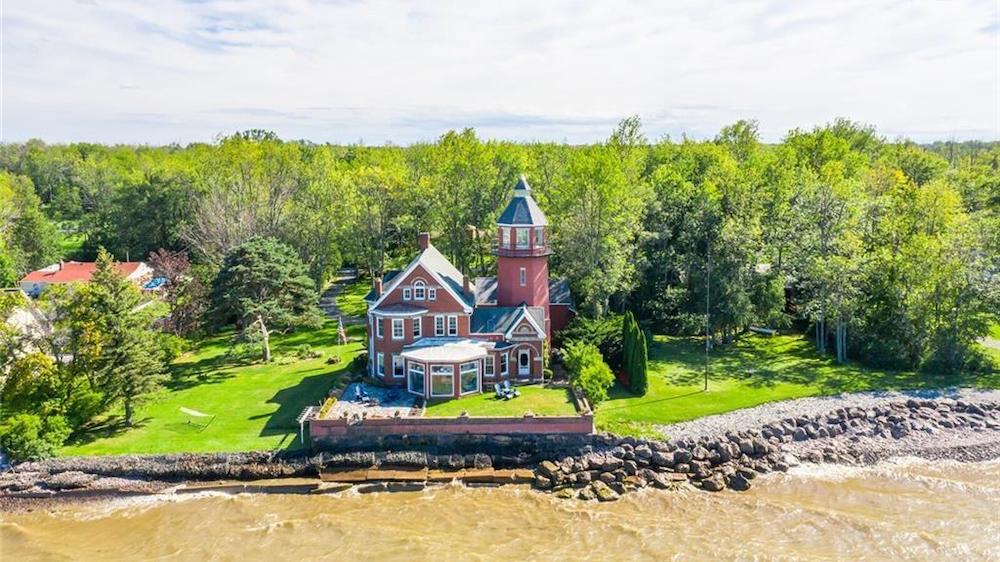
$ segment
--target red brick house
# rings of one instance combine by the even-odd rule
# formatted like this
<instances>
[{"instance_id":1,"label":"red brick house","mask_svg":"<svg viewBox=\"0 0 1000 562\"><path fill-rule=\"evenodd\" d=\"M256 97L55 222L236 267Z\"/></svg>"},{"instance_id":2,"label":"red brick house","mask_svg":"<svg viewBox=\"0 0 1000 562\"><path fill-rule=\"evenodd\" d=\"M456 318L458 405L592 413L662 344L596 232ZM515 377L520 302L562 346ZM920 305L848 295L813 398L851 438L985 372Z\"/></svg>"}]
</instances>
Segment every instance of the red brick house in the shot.
<instances>
[{"instance_id":1,"label":"red brick house","mask_svg":"<svg viewBox=\"0 0 1000 562\"><path fill-rule=\"evenodd\" d=\"M405 386L409 392L431 399L455 398L492 389L500 381L525 382L542 380L544 355L552 333L566 326L574 313L569 288L565 280L549 280L547 260L550 253L547 220L530 193L530 188L523 176L515 188L513 198L499 218L496 244L497 277L468 279L433 246L427 233L418 235L420 253L402 271L390 271L376 281L366 299L370 373L388 384Z\"/></svg>"}]
</instances>

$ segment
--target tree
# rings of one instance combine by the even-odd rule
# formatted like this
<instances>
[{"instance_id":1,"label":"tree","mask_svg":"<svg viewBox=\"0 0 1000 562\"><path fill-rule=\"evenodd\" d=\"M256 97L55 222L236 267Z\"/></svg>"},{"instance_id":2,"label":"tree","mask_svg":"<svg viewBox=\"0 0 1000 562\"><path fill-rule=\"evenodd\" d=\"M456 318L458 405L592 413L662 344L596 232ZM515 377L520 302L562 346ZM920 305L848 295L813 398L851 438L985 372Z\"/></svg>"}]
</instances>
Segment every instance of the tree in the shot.
<instances>
[{"instance_id":1,"label":"tree","mask_svg":"<svg viewBox=\"0 0 1000 562\"><path fill-rule=\"evenodd\" d=\"M245 336L251 328L259 333L262 345L262 361L271 361L270 329L286 330L299 326L317 326L321 321L321 313L317 306L318 297L315 286L302 262L291 248L273 238L254 238L236 247L227 257L213 282L211 292L212 314L219 323L235 323Z\"/></svg>"},{"instance_id":2,"label":"tree","mask_svg":"<svg viewBox=\"0 0 1000 562\"><path fill-rule=\"evenodd\" d=\"M194 273L186 252L172 252L162 248L150 254L148 260L156 275L165 278L163 289L164 299L170 307L170 314L166 321L165 329L174 334L182 336L190 335L199 329L207 304L208 297L206 288L199 275Z\"/></svg>"},{"instance_id":3,"label":"tree","mask_svg":"<svg viewBox=\"0 0 1000 562\"><path fill-rule=\"evenodd\" d=\"M223 139L217 149L209 153L201 177L202 190L190 223L184 226L180 235L207 263L220 264L228 253L241 244L255 237L280 237L287 227L293 200L303 182L301 152L299 144L282 142L272 133L261 131L249 131Z\"/></svg>"},{"instance_id":4,"label":"tree","mask_svg":"<svg viewBox=\"0 0 1000 562\"><path fill-rule=\"evenodd\" d=\"M81 286L71 295L69 318L73 357L73 368L82 373L90 380L91 387L103 393L106 405L119 401L123 404L125 425L133 426L136 407L160 387L165 375L166 363L155 332L151 330L151 319L137 309L142 300L138 288L122 275L111 255L100 247L94 273L89 283Z\"/></svg>"},{"instance_id":5,"label":"tree","mask_svg":"<svg viewBox=\"0 0 1000 562\"><path fill-rule=\"evenodd\" d=\"M0 448L6 452L16 461L38 460L53 456L69 435L70 430L62 416L51 416L44 419L36 415L23 413L14 416L0 423Z\"/></svg>"},{"instance_id":6,"label":"tree","mask_svg":"<svg viewBox=\"0 0 1000 562\"><path fill-rule=\"evenodd\" d=\"M581 307L596 317L608 313L611 296L626 291L632 287L637 238L642 223L635 219L642 214L649 198L645 182L631 183L631 156L624 157L619 144L613 142L610 147L604 145L580 149L572 154L566 175L550 190L549 200L553 208L553 234L556 266L566 274L581 302Z\"/></svg>"}]
</instances>

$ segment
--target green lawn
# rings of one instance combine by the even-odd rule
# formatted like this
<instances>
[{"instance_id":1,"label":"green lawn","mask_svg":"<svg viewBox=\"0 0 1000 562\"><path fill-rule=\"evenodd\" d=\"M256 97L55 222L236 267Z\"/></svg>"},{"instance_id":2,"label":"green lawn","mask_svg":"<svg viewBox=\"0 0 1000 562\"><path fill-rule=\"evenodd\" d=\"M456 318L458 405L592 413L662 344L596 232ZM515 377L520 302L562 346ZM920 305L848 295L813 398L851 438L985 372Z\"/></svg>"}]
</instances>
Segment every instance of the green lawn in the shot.
<instances>
[{"instance_id":1,"label":"green lawn","mask_svg":"<svg viewBox=\"0 0 1000 562\"><path fill-rule=\"evenodd\" d=\"M566 389L550 389L539 385L517 386L521 396L506 401L497 399L492 391L460 399L428 403L425 415L431 417L441 417L456 416L466 411L472 416L521 416L528 410L537 415L574 415L576 411L571 397Z\"/></svg>"},{"instance_id":2,"label":"green lawn","mask_svg":"<svg viewBox=\"0 0 1000 562\"><path fill-rule=\"evenodd\" d=\"M1000 377L987 375L978 379L948 378L910 372L895 372L865 368L853 363L839 365L815 352L810 341L799 335L784 335L772 337L749 336L732 345L718 348L711 353L710 362L709 391L702 390L705 359L702 340L657 336L650 346L648 394L639 397L618 386L612 390L610 399L599 406L596 413L598 429L627 434L649 435L652 425L670 423L757 405L766 402L798 397L877 389L910 389L959 385L966 386L1000 386Z\"/></svg>"},{"instance_id":3,"label":"green lawn","mask_svg":"<svg viewBox=\"0 0 1000 562\"><path fill-rule=\"evenodd\" d=\"M346 285L336 299L337 305L346 316L364 317L367 312L367 303L363 300L365 295L370 291L371 287L370 283L366 280L360 280Z\"/></svg>"},{"instance_id":4,"label":"green lawn","mask_svg":"<svg viewBox=\"0 0 1000 562\"><path fill-rule=\"evenodd\" d=\"M266 365L228 356L230 335L215 336L202 341L193 352L179 359L172 367L167 389L152 402L138 411L138 428L124 429L115 416L62 449L62 455L268 450L299 447L296 417L306 405L318 405L336 380L346 372L350 361L362 347L362 327L348 327L352 342L345 346L337 346L336 322L328 322L322 329L274 336L272 345L275 361ZM189 423L180 406L215 415L215 419L205 428ZM295 349L304 344L321 353L321 358L300 360L295 357ZM342 362L336 365L326 365L326 359L332 355L341 356Z\"/></svg>"}]
</instances>

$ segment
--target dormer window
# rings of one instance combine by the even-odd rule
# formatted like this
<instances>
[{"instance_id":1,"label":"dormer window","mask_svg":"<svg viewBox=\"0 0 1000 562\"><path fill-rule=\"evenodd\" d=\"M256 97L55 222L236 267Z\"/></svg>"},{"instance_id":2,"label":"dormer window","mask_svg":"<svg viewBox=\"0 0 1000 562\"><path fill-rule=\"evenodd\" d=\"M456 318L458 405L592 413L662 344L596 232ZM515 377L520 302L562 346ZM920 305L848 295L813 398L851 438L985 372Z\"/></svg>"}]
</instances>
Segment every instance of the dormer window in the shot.
<instances>
[{"instance_id":1,"label":"dormer window","mask_svg":"<svg viewBox=\"0 0 1000 562\"><path fill-rule=\"evenodd\" d=\"M413 292L414 300L421 301L425 299L425 290L426 284L422 281L416 281L413 286Z\"/></svg>"},{"instance_id":2,"label":"dormer window","mask_svg":"<svg viewBox=\"0 0 1000 562\"><path fill-rule=\"evenodd\" d=\"M411 289L407 287L408 288L403 288L402 293L402 297L404 301L407 301L411 300Z\"/></svg>"},{"instance_id":3,"label":"dormer window","mask_svg":"<svg viewBox=\"0 0 1000 562\"><path fill-rule=\"evenodd\" d=\"M526 249L530 247L529 242L529 230L525 228L516 229L516 248L521 249Z\"/></svg>"}]
</instances>

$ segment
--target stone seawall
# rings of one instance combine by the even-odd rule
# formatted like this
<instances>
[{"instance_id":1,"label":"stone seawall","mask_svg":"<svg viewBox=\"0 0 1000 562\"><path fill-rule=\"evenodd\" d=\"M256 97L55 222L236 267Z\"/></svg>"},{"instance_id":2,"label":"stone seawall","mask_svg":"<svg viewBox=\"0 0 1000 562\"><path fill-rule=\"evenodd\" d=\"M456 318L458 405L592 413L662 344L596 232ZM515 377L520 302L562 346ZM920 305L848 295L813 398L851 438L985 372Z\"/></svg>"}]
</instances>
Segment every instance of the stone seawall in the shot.
<instances>
[{"instance_id":1,"label":"stone seawall","mask_svg":"<svg viewBox=\"0 0 1000 562\"><path fill-rule=\"evenodd\" d=\"M315 454L263 453L148 455L61 458L17 465L13 471L0 475L0 509L16 499L58 498L69 493L107 495L151 493L171 488L177 482L266 479L319 476L337 491L354 486L361 492L417 490L426 485L457 480L477 486L527 482L561 497L612 501L623 494L646 487L669 488L689 484L706 491L749 489L758 474L786 470L802 461L865 465L901 455L974 461L1000 457L1000 401L990 398L977 400L925 399L899 400L866 407L832 404L830 410L740 426L721 433L708 433L673 440L651 441L600 434L525 434L491 435L473 434L369 435L349 447L347 441L331 441L332 449Z\"/></svg>"}]
</instances>

